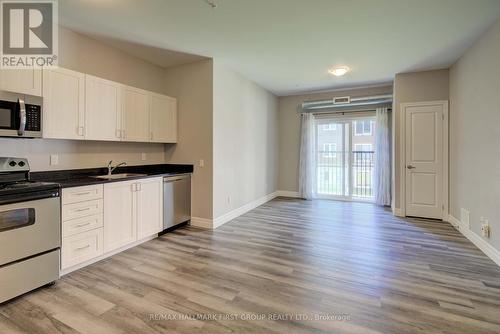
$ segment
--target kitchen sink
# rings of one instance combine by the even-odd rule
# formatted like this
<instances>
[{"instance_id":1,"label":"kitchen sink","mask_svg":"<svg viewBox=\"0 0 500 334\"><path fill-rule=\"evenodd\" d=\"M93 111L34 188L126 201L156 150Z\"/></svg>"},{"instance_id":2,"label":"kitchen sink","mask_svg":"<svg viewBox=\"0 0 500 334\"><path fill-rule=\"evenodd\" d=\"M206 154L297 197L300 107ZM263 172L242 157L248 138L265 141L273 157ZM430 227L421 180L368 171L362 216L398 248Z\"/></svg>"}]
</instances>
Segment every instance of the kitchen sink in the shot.
<instances>
[{"instance_id":1,"label":"kitchen sink","mask_svg":"<svg viewBox=\"0 0 500 334\"><path fill-rule=\"evenodd\" d=\"M103 179L109 179L107 180L115 179L119 179L132 177L136 177L147 176L147 174L133 173L119 173L121 174L102 175L97 176L93 176L94 178Z\"/></svg>"}]
</instances>

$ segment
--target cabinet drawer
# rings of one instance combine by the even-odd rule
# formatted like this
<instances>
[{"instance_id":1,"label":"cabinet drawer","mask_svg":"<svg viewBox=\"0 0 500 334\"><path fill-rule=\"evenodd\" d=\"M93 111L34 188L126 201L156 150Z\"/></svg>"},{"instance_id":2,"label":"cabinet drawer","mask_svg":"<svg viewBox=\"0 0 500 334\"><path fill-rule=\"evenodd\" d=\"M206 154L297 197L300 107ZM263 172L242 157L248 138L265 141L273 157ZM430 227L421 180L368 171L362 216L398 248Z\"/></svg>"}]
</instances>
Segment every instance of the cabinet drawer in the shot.
<instances>
[{"instance_id":1,"label":"cabinet drawer","mask_svg":"<svg viewBox=\"0 0 500 334\"><path fill-rule=\"evenodd\" d=\"M102 198L97 200L87 201L79 203L68 204L62 206L62 221L64 222L68 220L89 216L98 214L103 212L103 202Z\"/></svg>"},{"instance_id":2,"label":"cabinet drawer","mask_svg":"<svg viewBox=\"0 0 500 334\"><path fill-rule=\"evenodd\" d=\"M65 237L92 230L98 228L103 227L103 214L98 214L81 218L74 219L72 220L64 221L62 225L62 233L63 237Z\"/></svg>"},{"instance_id":3,"label":"cabinet drawer","mask_svg":"<svg viewBox=\"0 0 500 334\"><path fill-rule=\"evenodd\" d=\"M103 228L93 230L63 238L62 245L62 270L102 255L103 251Z\"/></svg>"},{"instance_id":4,"label":"cabinet drawer","mask_svg":"<svg viewBox=\"0 0 500 334\"><path fill-rule=\"evenodd\" d=\"M103 184L97 185L79 187L71 188L66 188L62 190L62 204L68 204L92 200L99 199L103 198Z\"/></svg>"}]
</instances>

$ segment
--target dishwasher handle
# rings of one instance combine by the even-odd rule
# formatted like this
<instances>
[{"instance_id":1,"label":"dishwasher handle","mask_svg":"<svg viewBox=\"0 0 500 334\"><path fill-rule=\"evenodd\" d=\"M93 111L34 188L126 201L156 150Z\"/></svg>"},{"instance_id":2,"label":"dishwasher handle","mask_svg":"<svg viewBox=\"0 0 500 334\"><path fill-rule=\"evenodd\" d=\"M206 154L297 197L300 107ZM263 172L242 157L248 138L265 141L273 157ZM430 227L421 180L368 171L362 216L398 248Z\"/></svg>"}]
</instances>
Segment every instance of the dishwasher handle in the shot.
<instances>
[{"instance_id":1,"label":"dishwasher handle","mask_svg":"<svg viewBox=\"0 0 500 334\"><path fill-rule=\"evenodd\" d=\"M190 178L190 174L183 174L185 175L172 176L168 177L164 177L163 182L165 183L169 183L184 180Z\"/></svg>"}]
</instances>

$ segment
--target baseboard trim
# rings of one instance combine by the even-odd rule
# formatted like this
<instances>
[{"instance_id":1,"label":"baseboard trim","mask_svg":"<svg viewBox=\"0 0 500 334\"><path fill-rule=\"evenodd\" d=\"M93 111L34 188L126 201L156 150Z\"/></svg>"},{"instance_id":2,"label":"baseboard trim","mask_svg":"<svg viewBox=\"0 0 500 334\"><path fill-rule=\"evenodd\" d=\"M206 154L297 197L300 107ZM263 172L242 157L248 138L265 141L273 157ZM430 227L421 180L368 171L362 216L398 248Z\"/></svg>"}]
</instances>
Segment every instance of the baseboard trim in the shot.
<instances>
[{"instance_id":1,"label":"baseboard trim","mask_svg":"<svg viewBox=\"0 0 500 334\"><path fill-rule=\"evenodd\" d=\"M259 206L277 197L279 192L273 192L244 205L225 214L214 219L213 224L213 230L232 220Z\"/></svg>"},{"instance_id":2,"label":"baseboard trim","mask_svg":"<svg viewBox=\"0 0 500 334\"><path fill-rule=\"evenodd\" d=\"M495 248L480 236L468 228L468 227L461 223L461 221L451 215L448 215L448 222L452 225L477 247L486 255L491 259L500 267L500 251Z\"/></svg>"},{"instance_id":3,"label":"baseboard trim","mask_svg":"<svg viewBox=\"0 0 500 334\"><path fill-rule=\"evenodd\" d=\"M296 198L300 198L299 192L293 191L280 190L276 191L276 197L283 197Z\"/></svg>"},{"instance_id":4,"label":"baseboard trim","mask_svg":"<svg viewBox=\"0 0 500 334\"><path fill-rule=\"evenodd\" d=\"M399 208L394 208L393 206L392 211L394 216L400 217L404 217L404 215L401 209Z\"/></svg>"},{"instance_id":5,"label":"baseboard trim","mask_svg":"<svg viewBox=\"0 0 500 334\"><path fill-rule=\"evenodd\" d=\"M257 207L279 196L277 191L276 191L255 200L231 211L218 217L214 219L210 219L198 217L191 217L191 225L197 227L207 229L215 229L236 218Z\"/></svg>"},{"instance_id":6,"label":"baseboard trim","mask_svg":"<svg viewBox=\"0 0 500 334\"><path fill-rule=\"evenodd\" d=\"M206 229L212 229L212 219L208 219L199 217L191 217L190 225L193 226Z\"/></svg>"}]
</instances>

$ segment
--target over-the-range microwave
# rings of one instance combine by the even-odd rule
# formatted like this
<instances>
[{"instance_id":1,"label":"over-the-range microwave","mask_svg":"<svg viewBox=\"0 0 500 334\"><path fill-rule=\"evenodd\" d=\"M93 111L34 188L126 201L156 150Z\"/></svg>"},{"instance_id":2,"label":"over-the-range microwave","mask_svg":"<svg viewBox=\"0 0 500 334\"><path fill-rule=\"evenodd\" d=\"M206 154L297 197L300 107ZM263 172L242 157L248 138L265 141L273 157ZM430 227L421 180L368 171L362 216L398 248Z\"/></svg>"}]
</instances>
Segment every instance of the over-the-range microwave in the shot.
<instances>
[{"instance_id":1,"label":"over-the-range microwave","mask_svg":"<svg viewBox=\"0 0 500 334\"><path fill-rule=\"evenodd\" d=\"M33 96L5 91L0 91L0 137L14 137L35 138L42 137L42 97Z\"/></svg>"}]
</instances>

